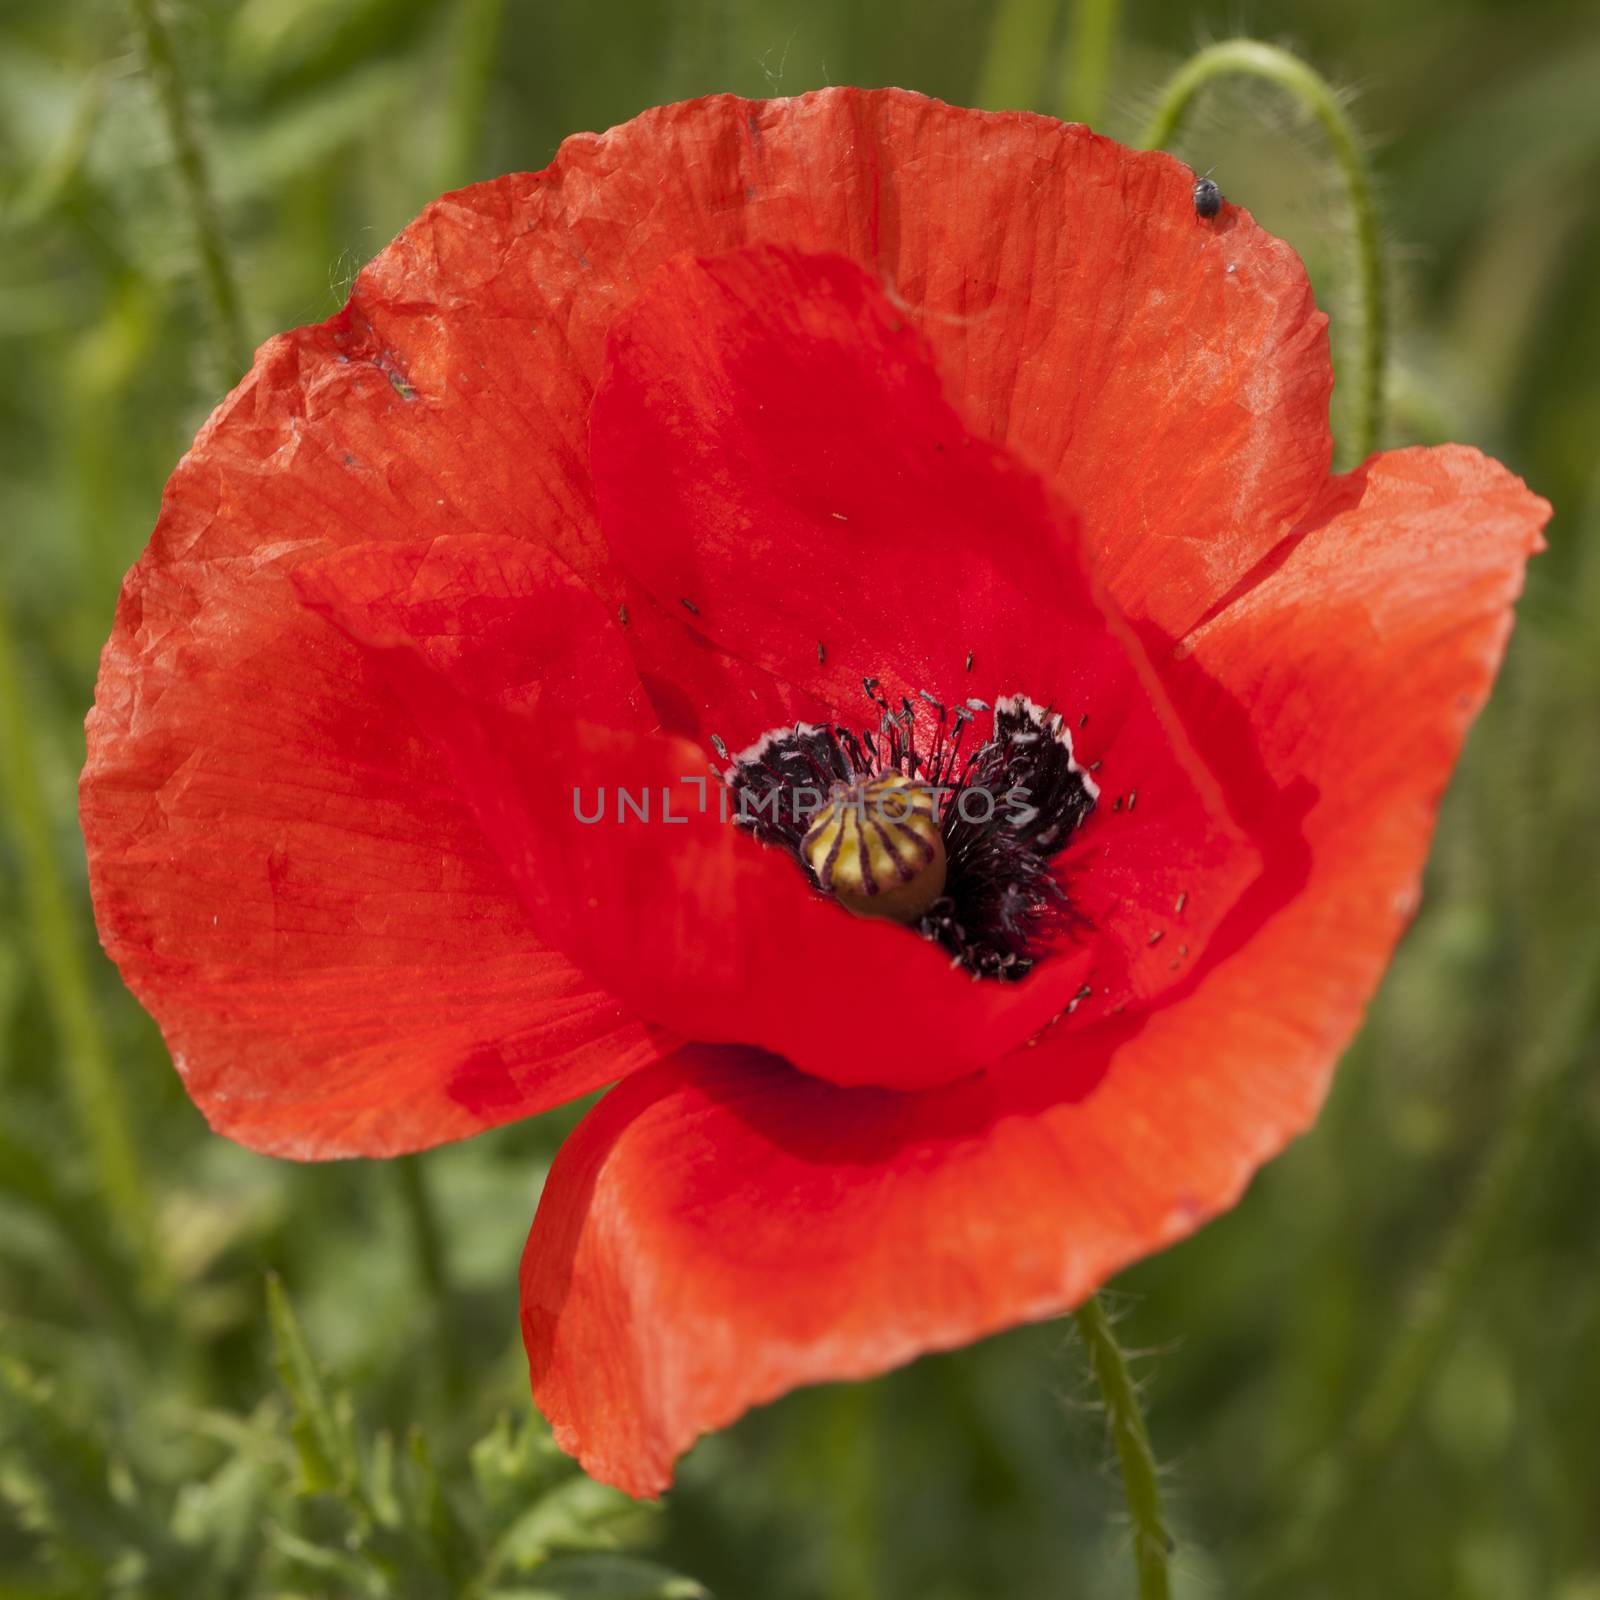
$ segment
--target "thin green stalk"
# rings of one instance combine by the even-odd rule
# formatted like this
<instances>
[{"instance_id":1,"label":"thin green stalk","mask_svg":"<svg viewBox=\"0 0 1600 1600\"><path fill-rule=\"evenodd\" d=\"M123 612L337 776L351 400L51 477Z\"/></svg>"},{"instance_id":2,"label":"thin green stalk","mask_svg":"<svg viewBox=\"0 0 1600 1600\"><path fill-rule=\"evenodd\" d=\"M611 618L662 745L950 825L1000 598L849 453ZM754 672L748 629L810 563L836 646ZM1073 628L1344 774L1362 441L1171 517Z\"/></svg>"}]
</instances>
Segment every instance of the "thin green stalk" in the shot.
<instances>
[{"instance_id":1,"label":"thin green stalk","mask_svg":"<svg viewBox=\"0 0 1600 1600\"><path fill-rule=\"evenodd\" d=\"M1169 1561L1172 1544L1163 1522L1156 1463L1134 1383L1100 1298L1092 1297L1073 1314L1102 1398L1120 1467L1131 1524L1139 1600L1170 1600Z\"/></svg>"},{"instance_id":2,"label":"thin green stalk","mask_svg":"<svg viewBox=\"0 0 1600 1600\"><path fill-rule=\"evenodd\" d=\"M437 1301L447 1300L450 1294L441 1231L438 1223L430 1187L419 1156L407 1155L396 1159L393 1165L398 1178L401 1198L411 1236L413 1254L419 1275L430 1294Z\"/></svg>"},{"instance_id":3,"label":"thin green stalk","mask_svg":"<svg viewBox=\"0 0 1600 1600\"><path fill-rule=\"evenodd\" d=\"M1361 313L1361 334L1352 427L1353 455L1358 462L1375 450L1383 428L1388 326L1385 269L1371 169L1364 147L1335 90L1318 72L1287 50L1255 40L1236 38L1207 47L1188 60L1167 83L1141 141L1149 149L1169 145L1200 90L1221 77L1240 75L1264 80L1292 95L1318 122L1343 177L1352 230L1352 247Z\"/></svg>"},{"instance_id":4,"label":"thin green stalk","mask_svg":"<svg viewBox=\"0 0 1600 1600\"><path fill-rule=\"evenodd\" d=\"M987 109L1027 109L1036 106L1050 37L1055 20L1057 0L999 0L993 21L976 92L976 104Z\"/></svg>"},{"instance_id":5,"label":"thin green stalk","mask_svg":"<svg viewBox=\"0 0 1600 1600\"><path fill-rule=\"evenodd\" d=\"M159 9L160 0L130 0L146 64L158 97L194 233L201 274L211 300L218 329L220 358L230 383L249 368L251 355L235 273L229 256L212 187L206 154L196 134L192 108L172 35Z\"/></svg>"},{"instance_id":6,"label":"thin green stalk","mask_svg":"<svg viewBox=\"0 0 1600 1600\"><path fill-rule=\"evenodd\" d=\"M78 937L71 898L59 866L32 727L29 723L9 616L0 605L0 791L19 863L31 947L60 1046L69 1098L92 1158L94 1172L114 1223L135 1250L146 1292L155 1293L165 1281L155 1241L152 1204L125 1102Z\"/></svg>"},{"instance_id":7,"label":"thin green stalk","mask_svg":"<svg viewBox=\"0 0 1600 1600\"><path fill-rule=\"evenodd\" d=\"M1516 1097L1483 1164L1471 1196L1388 1347L1376 1362L1374 1379L1339 1452L1309 1475L1300 1510L1258 1576L1257 1593L1286 1593L1285 1582L1315 1560L1356 1496L1370 1485L1413 1417L1430 1377L1467 1312L1472 1296L1537 1165L1571 1104L1581 1076L1594 1068L1593 1034L1600 1023L1600 937L1591 937L1572 968L1576 976L1550 1026L1521 1070Z\"/></svg>"},{"instance_id":8,"label":"thin green stalk","mask_svg":"<svg viewBox=\"0 0 1600 1600\"><path fill-rule=\"evenodd\" d=\"M868 1383L849 1383L835 1388L823 1416L824 1434L821 1451L829 1488L835 1536L828 1541L831 1552L827 1588L832 1600L871 1600L882 1593L879 1556L882 1544L880 1489L882 1480L875 1439L881 1395L878 1386Z\"/></svg>"},{"instance_id":9,"label":"thin green stalk","mask_svg":"<svg viewBox=\"0 0 1600 1600\"><path fill-rule=\"evenodd\" d=\"M465 1368L461 1358L453 1297L443 1239L430 1184L420 1155L401 1156L393 1163L411 1242L416 1269L434 1309L436 1333L440 1352L440 1368L451 1394L460 1393L465 1386Z\"/></svg>"},{"instance_id":10,"label":"thin green stalk","mask_svg":"<svg viewBox=\"0 0 1600 1600\"><path fill-rule=\"evenodd\" d=\"M448 92L445 160L440 185L447 188L479 179L496 63L499 58L505 0L466 0L462 6Z\"/></svg>"},{"instance_id":11,"label":"thin green stalk","mask_svg":"<svg viewBox=\"0 0 1600 1600\"><path fill-rule=\"evenodd\" d=\"M1121 0L1073 0L1070 10L1060 96L1060 114L1065 118L1098 127L1102 116L1114 42L1121 11Z\"/></svg>"}]
</instances>

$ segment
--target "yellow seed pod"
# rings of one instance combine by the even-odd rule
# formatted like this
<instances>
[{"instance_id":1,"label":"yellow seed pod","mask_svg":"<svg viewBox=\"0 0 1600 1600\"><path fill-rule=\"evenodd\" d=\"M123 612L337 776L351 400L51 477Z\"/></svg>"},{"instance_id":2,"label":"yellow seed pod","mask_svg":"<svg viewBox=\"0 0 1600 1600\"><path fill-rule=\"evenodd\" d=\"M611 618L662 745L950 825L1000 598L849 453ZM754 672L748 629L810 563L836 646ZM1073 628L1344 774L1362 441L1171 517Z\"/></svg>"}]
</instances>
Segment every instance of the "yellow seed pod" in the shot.
<instances>
[{"instance_id":1,"label":"yellow seed pod","mask_svg":"<svg viewBox=\"0 0 1600 1600\"><path fill-rule=\"evenodd\" d=\"M933 791L896 772L847 786L837 784L801 842L801 853L822 887L853 914L910 923L920 918L943 892L946 876L946 857Z\"/></svg>"}]
</instances>

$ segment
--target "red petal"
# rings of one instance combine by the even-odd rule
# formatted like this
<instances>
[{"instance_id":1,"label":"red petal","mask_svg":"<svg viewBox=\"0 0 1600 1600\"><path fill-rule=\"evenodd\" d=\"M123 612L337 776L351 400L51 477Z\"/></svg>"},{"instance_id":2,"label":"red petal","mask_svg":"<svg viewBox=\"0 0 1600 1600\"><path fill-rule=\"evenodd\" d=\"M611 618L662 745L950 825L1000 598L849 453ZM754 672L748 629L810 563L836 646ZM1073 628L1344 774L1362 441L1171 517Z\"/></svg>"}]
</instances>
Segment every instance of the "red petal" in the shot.
<instances>
[{"instance_id":1,"label":"red petal","mask_svg":"<svg viewBox=\"0 0 1600 1600\"><path fill-rule=\"evenodd\" d=\"M606 374L594 400L590 449L603 528L613 556L665 606L680 606L697 630L728 652L720 702L709 708L725 738L742 746L768 730L752 717L749 661L813 693L844 725L875 724L879 713L863 692L863 678L881 676L890 694L926 691L947 705L1019 692L1079 714L1092 694L1131 676L1125 653L1075 556L1078 532L1032 470L970 432L944 397L930 346L860 268L845 260L759 246L700 261L684 257L665 268L614 325Z\"/></svg>"},{"instance_id":2,"label":"red petal","mask_svg":"<svg viewBox=\"0 0 1600 1600\"><path fill-rule=\"evenodd\" d=\"M620 627L553 551L523 540L483 535L455 535L415 544L365 543L297 568L292 579L299 595L366 648L381 655L397 651L486 705L534 716L546 710L559 717L594 717L620 727L649 730L656 720L627 652Z\"/></svg>"},{"instance_id":3,"label":"red petal","mask_svg":"<svg viewBox=\"0 0 1600 1600\"><path fill-rule=\"evenodd\" d=\"M1303 532L1281 544L1251 583L1173 648L1162 674L1191 730L1213 729L1208 753L1236 811L1269 831L1284 794L1299 789L1309 800L1302 831L1323 872L1332 849L1381 876L1371 904L1389 903L1394 873L1404 870L1402 922L1414 900L1436 807L1468 725L1486 697L1512 625L1509 604L1520 591L1524 560L1539 549L1550 507L1503 467L1466 446L1392 451L1329 483ZM1233 720L1240 707L1248 713L1247 727ZM1358 877L1347 892L1368 895Z\"/></svg>"},{"instance_id":4,"label":"red petal","mask_svg":"<svg viewBox=\"0 0 1600 1600\"><path fill-rule=\"evenodd\" d=\"M254 1148L298 1157L394 1153L438 1143L562 1102L625 1074L670 1047L535 935L506 877L432 746L420 737L357 650L297 601L285 577L299 550L228 562L148 558L132 575L102 667L81 796L97 916L108 951L162 1027L190 1092L215 1127ZM494 604L486 589L467 617Z\"/></svg>"},{"instance_id":5,"label":"red petal","mask_svg":"<svg viewBox=\"0 0 1600 1600\"><path fill-rule=\"evenodd\" d=\"M826 1086L751 1052L704 1052L640 1073L607 1097L566 1142L552 1170L522 1264L523 1320L535 1398L561 1442L592 1475L642 1497L666 1488L674 1461L699 1435L800 1384L873 1375L924 1352L1068 1309L1126 1262L1183 1235L1235 1198L1249 1172L1310 1115L1293 1091L1274 1085L1269 1064L1245 1070L1209 1041L1198 1055L1118 1060L1106 1076L1109 1040L1088 1035L1078 1065L1046 1086L995 1073L916 1095ZM1162 1083L1159 1100L1128 1091L1141 1078Z\"/></svg>"},{"instance_id":6,"label":"red petal","mask_svg":"<svg viewBox=\"0 0 1600 1600\"><path fill-rule=\"evenodd\" d=\"M562 530L562 550L585 575L601 570L584 473L584 421L609 324L664 262L685 249L706 255L758 240L851 257L882 283L932 343L957 405L979 434L1022 450L1078 510L1123 609L1174 634L1189 626L1293 526L1322 485L1331 452L1326 410L1332 379L1324 325L1297 254L1234 206L1213 223L1194 216L1191 172L1166 154L1136 151L1048 117L964 110L900 90L833 89L762 103L721 96L654 109L603 135L570 138L545 173L507 177L437 201L358 279L349 314L352 362L405 376L418 400L403 424L452 503L481 528L474 504L520 500L527 520Z\"/></svg>"},{"instance_id":7,"label":"red petal","mask_svg":"<svg viewBox=\"0 0 1600 1600\"><path fill-rule=\"evenodd\" d=\"M640 1074L607 1097L565 1146L549 1180L523 1263L524 1325L536 1398L564 1443L594 1475L642 1495L665 1487L675 1458L700 1434L796 1384L871 1374L918 1354L1069 1308L1130 1260L1184 1235L1235 1200L1255 1169L1308 1123L1412 906L1439 793L1499 662L1523 568L1549 509L1501 468L1464 449L1382 456L1338 487L1330 521L1286 553L1277 570L1195 636L1179 691L1194 713L1218 683L1257 710L1263 797L1301 786L1302 887L1227 958L1212 962L1183 1000L1047 1042L981 1077L916 1095L828 1088L747 1052L698 1052Z\"/></svg>"}]
</instances>

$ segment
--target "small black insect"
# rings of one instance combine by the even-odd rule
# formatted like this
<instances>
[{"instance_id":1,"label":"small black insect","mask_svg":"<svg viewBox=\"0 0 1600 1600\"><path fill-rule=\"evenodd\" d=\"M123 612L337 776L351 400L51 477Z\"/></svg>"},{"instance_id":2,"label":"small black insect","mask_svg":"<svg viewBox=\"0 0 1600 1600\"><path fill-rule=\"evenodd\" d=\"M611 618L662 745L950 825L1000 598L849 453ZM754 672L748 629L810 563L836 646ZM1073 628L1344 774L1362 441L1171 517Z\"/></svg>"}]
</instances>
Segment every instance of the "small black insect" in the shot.
<instances>
[{"instance_id":1,"label":"small black insect","mask_svg":"<svg viewBox=\"0 0 1600 1600\"><path fill-rule=\"evenodd\" d=\"M1198 178L1194 186L1193 199L1195 212L1201 219L1212 219L1219 213L1223 199L1220 189L1213 179L1208 174Z\"/></svg>"}]
</instances>

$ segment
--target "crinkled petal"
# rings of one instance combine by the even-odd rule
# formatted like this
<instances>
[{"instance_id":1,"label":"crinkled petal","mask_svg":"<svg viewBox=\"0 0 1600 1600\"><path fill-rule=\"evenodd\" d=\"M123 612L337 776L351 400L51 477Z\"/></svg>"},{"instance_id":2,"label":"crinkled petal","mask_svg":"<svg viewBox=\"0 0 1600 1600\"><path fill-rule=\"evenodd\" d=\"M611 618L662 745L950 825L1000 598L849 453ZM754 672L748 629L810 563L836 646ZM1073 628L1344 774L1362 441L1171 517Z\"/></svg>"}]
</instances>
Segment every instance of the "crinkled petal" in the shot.
<instances>
[{"instance_id":1,"label":"crinkled petal","mask_svg":"<svg viewBox=\"0 0 1600 1600\"><path fill-rule=\"evenodd\" d=\"M537 934L435 746L422 736L365 656L297 599L287 573L306 553L291 547L214 563L150 554L130 578L102 667L81 801L97 917L107 949L163 1029L189 1091L216 1129L260 1150L299 1157L391 1154L451 1140L581 1095L658 1057L669 1045ZM494 608L488 583L478 595L443 608L457 630Z\"/></svg>"},{"instance_id":2,"label":"crinkled petal","mask_svg":"<svg viewBox=\"0 0 1600 1600\"><path fill-rule=\"evenodd\" d=\"M849 256L883 286L932 343L956 404L978 433L1028 456L1073 506L1123 609L1175 636L1231 588L1300 517L1322 487L1331 453L1326 409L1332 381L1325 326L1298 255L1233 205L1211 222L1194 216L1191 171L1165 153L1140 152L1049 117L959 109L908 91L837 88L769 102L717 96L654 109L604 134L569 138L544 173L511 176L448 195L428 208L359 278L348 314L356 361L403 377L415 399L408 431L440 455L452 504L502 497L516 474L541 525L563 528L563 553L608 589L584 476L585 419L610 323L667 260L686 250L707 255L757 241ZM495 448L494 427L528 441L516 456Z\"/></svg>"}]
</instances>

